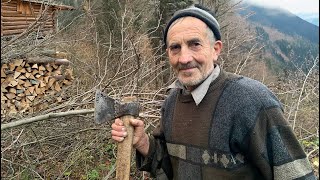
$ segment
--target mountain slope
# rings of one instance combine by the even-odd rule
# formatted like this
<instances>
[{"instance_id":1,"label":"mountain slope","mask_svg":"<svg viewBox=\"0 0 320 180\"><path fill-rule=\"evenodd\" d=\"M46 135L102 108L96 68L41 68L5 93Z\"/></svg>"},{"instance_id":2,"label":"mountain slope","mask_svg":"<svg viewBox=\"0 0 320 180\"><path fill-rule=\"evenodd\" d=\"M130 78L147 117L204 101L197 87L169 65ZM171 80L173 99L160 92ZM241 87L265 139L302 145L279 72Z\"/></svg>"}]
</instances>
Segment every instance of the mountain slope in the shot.
<instances>
[{"instance_id":1,"label":"mountain slope","mask_svg":"<svg viewBox=\"0 0 320 180\"><path fill-rule=\"evenodd\" d=\"M244 11L240 12L241 15L247 14L249 12L254 12L254 15L250 16L249 19L251 21L256 22L262 25L277 29L279 31L287 35L296 36L300 36L314 43L319 44L319 27L304 20L288 11L281 9L270 8L266 8L249 4L245 4L249 7Z\"/></svg>"},{"instance_id":2,"label":"mountain slope","mask_svg":"<svg viewBox=\"0 0 320 180\"><path fill-rule=\"evenodd\" d=\"M244 17L248 14L252 14L247 20L249 23L251 28L255 29L257 40L260 44L264 46L261 57L272 71L276 73L282 73L288 70L297 70L297 68L307 71L310 67L310 60L319 55L319 29L316 25L312 24L289 12L282 9L266 8L248 4L244 5L248 8L238 13Z\"/></svg>"}]
</instances>

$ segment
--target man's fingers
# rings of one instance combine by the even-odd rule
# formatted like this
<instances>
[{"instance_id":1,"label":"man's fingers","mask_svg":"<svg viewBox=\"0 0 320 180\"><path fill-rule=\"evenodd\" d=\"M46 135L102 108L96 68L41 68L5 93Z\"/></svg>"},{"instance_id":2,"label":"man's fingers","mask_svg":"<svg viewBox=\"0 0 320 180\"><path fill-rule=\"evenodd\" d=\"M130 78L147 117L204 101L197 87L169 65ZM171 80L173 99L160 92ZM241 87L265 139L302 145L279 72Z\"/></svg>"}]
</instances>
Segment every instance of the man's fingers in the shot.
<instances>
[{"instance_id":1,"label":"man's fingers","mask_svg":"<svg viewBox=\"0 0 320 180\"><path fill-rule=\"evenodd\" d=\"M128 135L127 132L123 131L119 131L111 130L111 134L112 136L125 137Z\"/></svg>"},{"instance_id":2,"label":"man's fingers","mask_svg":"<svg viewBox=\"0 0 320 180\"><path fill-rule=\"evenodd\" d=\"M125 131L126 130L123 124L123 120L122 122L118 117L116 120L115 118L115 121L111 126L113 130L120 131Z\"/></svg>"},{"instance_id":3,"label":"man's fingers","mask_svg":"<svg viewBox=\"0 0 320 180\"><path fill-rule=\"evenodd\" d=\"M118 142L122 142L124 139L124 137L112 136L112 139Z\"/></svg>"},{"instance_id":4,"label":"man's fingers","mask_svg":"<svg viewBox=\"0 0 320 180\"><path fill-rule=\"evenodd\" d=\"M115 124L121 126L125 125L122 123L124 122L120 120L122 119L118 118L116 119L115 120Z\"/></svg>"},{"instance_id":5,"label":"man's fingers","mask_svg":"<svg viewBox=\"0 0 320 180\"><path fill-rule=\"evenodd\" d=\"M143 128L144 124L142 120L134 119L130 119L130 121L131 125L137 127L142 126Z\"/></svg>"}]
</instances>

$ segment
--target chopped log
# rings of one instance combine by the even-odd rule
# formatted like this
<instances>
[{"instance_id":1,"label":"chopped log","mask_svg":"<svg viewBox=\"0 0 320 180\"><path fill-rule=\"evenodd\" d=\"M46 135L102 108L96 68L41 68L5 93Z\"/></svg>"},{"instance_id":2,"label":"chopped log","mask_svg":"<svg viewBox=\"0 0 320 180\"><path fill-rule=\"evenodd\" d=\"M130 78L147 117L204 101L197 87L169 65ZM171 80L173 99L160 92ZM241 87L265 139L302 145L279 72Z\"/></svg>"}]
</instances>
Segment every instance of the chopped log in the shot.
<instances>
[{"instance_id":1,"label":"chopped log","mask_svg":"<svg viewBox=\"0 0 320 180\"><path fill-rule=\"evenodd\" d=\"M68 86L72 84L72 82L68 80L64 79L66 80L63 80L63 84L67 85Z\"/></svg>"},{"instance_id":2,"label":"chopped log","mask_svg":"<svg viewBox=\"0 0 320 180\"><path fill-rule=\"evenodd\" d=\"M59 82L56 81L54 86L54 90L58 91L59 92L62 90L60 86Z\"/></svg>"},{"instance_id":3,"label":"chopped log","mask_svg":"<svg viewBox=\"0 0 320 180\"><path fill-rule=\"evenodd\" d=\"M33 85L35 85L39 83L38 81L34 79L30 79L30 83Z\"/></svg>"},{"instance_id":4,"label":"chopped log","mask_svg":"<svg viewBox=\"0 0 320 180\"><path fill-rule=\"evenodd\" d=\"M28 79L31 80L36 80L36 79L33 74L31 74Z\"/></svg>"},{"instance_id":5,"label":"chopped log","mask_svg":"<svg viewBox=\"0 0 320 180\"><path fill-rule=\"evenodd\" d=\"M26 96L25 91L24 89L23 93L17 94L18 97L25 97Z\"/></svg>"},{"instance_id":6,"label":"chopped log","mask_svg":"<svg viewBox=\"0 0 320 180\"><path fill-rule=\"evenodd\" d=\"M27 96L30 96L31 94L29 90L27 89L25 92L26 97Z\"/></svg>"},{"instance_id":7,"label":"chopped log","mask_svg":"<svg viewBox=\"0 0 320 180\"><path fill-rule=\"evenodd\" d=\"M35 96L27 96L27 100L28 99L32 102L35 98Z\"/></svg>"},{"instance_id":8,"label":"chopped log","mask_svg":"<svg viewBox=\"0 0 320 180\"><path fill-rule=\"evenodd\" d=\"M53 74L53 76L60 75L62 74L59 68L58 68L52 72Z\"/></svg>"},{"instance_id":9,"label":"chopped log","mask_svg":"<svg viewBox=\"0 0 320 180\"><path fill-rule=\"evenodd\" d=\"M10 87L14 87L19 83L15 80L12 80L13 81L10 81L9 85Z\"/></svg>"},{"instance_id":10,"label":"chopped log","mask_svg":"<svg viewBox=\"0 0 320 180\"><path fill-rule=\"evenodd\" d=\"M24 60L22 59L18 59L13 62L16 67L20 66Z\"/></svg>"},{"instance_id":11,"label":"chopped log","mask_svg":"<svg viewBox=\"0 0 320 180\"><path fill-rule=\"evenodd\" d=\"M8 92L6 88L1 86L1 93L5 93Z\"/></svg>"},{"instance_id":12,"label":"chopped log","mask_svg":"<svg viewBox=\"0 0 320 180\"><path fill-rule=\"evenodd\" d=\"M6 79L5 78L1 78L1 83L3 83Z\"/></svg>"},{"instance_id":13,"label":"chopped log","mask_svg":"<svg viewBox=\"0 0 320 180\"><path fill-rule=\"evenodd\" d=\"M26 62L27 61L23 61L20 66L23 67L25 66Z\"/></svg>"},{"instance_id":14,"label":"chopped log","mask_svg":"<svg viewBox=\"0 0 320 180\"><path fill-rule=\"evenodd\" d=\"M57 69L59 66L54 63L50 63L53 68L53 69Z\"/></svg>"},{"instance_id":15,"label":"chopped log","mask_svg":"<svg viewBox=\"0 0 320 180\"><path fill-rule=\"evenodd\" d=\"M22 89L17 89L16 92L16 94L21 94L26 90ZM19 97L20 97L20 96L19 95Z\"/></svg>"},{"instance_id":16,"label":"chopped log","mask_svg":"<svg viewBox=\"0 0 320 180\"><path fill-rule=\"evenodd\" d=\"M54 78L50 78L48 83L48 87L52 87L53 83L57 80Z\"/></svg>"},{"instance_id":17,"label":"chopped log","mask_svg":"<svg viewBox=\"0 0 320 180\"><path fill-rule=\"evenodd\" d=\"M17 94L16 93L16 89L14 88L9 88L9 93Z\"/></svg>"},{"instance_id":18,"label":"chopped log","mask_svg":"<svg viewBox=\"0 0 320 180\"><path fill-rule=\"evenodd\" d=\"M25 75L26 78L29 78L32 74L30 72L26 72Z\"/></svg>"},{"instance_id":19,"label":"chopped log","mask_svg":"<svg viewBox=\"0 0 320 180\"><path fill-rule=\"evenodd\" d=\"M46 64L45 67L47 71L52 72L53 69L50 64Z\"/></svg>"},{"instance_id":20,"label":"chopped log","mask_svg":"<svg viewBox=\"0 0 320 180\"><path fill-rule=\"evenodd\" d=\"M18 79L19 80L23 80L27 79L27 77L23 75L20 75Z\"/></svg>"},{"instance_id":21,"label":"chopped log","mask_svg":"<svg viewBox=\"0 0 320 180\"><path fill-rule=\"evenodd\" d=\"M14 79L16 79L20 76L21 72L15 71L14 75Z\"/></svg>"},{"instance_id":22,"label":"chopped log","mask_svg":"<svg viewBox=\"0 0 320 180\"><path fill-rule=\"evenodd\" d=\"M8 65L6 64L2 64L1 69L8 69Z\"/></svg>"},{"instance_id":23,"label":"chopped log","mask_svg":"<svg viewBox=\"0 0 320 180\"><path fill-rule=\"evenodd\" d=\"M15 106L10 106L9 114L16 114L17 112L17 110Z\"/></svg>"},{"instance_id":24,"label":"chopped log","mask_svg":"<svg viewBox=\"0 0 320 180\"><path fill-rule=\"evenodd\" d=\"M11 70L7 69L9 70L5 70L5 74L7 75L14 74L15 71Z\"/></svg>"},{"instance_id":25,"label":"chopped log","mask_svg":"<svg viewBox=\"0 0 320 180\"><path fill-rule=\"evenodd\" d=\"M9 86L10 82L6 79L4 79L6 80L1 83L1 87L5 88Z\"/></svg>"},{"instance_id":26,"label":"chopped log","mask_svg":"<svg viewBox=\"0 0 320 180\"><path fill-rule=\"evenodd\" d=\"M9 69L10 71L14 71L15 67L16 67L14 63L10 62L12 63L9 63Z\"/></svg>"},{"instance_id":27,"label":"chopped log","mask_svg":"<svg viewBox=\"0 0 320 180\"><path fill-rule=\"evenodd\" d=\"M6 95L1 94L1 101L5 101L9 99L5 96Z\"/></svg>"},{"instance_id":28,"label":"chopped log","mask_svg":"<svg viewBox=\"0 0 320 180\"><path fill-rule=\"evenodd\" d=\"M38 73L38 70L36 69L32 71L31 74L34 75Z\"/></svg>"},{"instance_id":29,"label":"chopped log","mask_svg":"<svg viewBox=\"0 0 320 180\"><path fill-rule=\"evenodd\" d=\"M66 69L65 72L65 76L67 80L73 80L74 78L72 75L72 69Z\"/></svg>"},{"instance_id":30,"label":"chopped log","mask_svg":"<svg viewBox=\"0 0 320 180\"><path fill-rule=\"evenodd\" d=\"M16 89L24 89L19 83L18 81L18 86L17 84Z\"/></svg>"},{"instance_id":31,"label":"chopped log","mask_svg":"<svg viewBox=\"0 0 320 180\"><path fill-rule=\"evenodd\" d=\"M32 85L29 80L25 80L24 87L28 88L28 87L32 86Z\"/></svg>"},{"instance_id":32,"label":"chopped log","mask_svg":"<svg viewBox=\"0 0 320 180\"><path fill-rule=\"evenodd\" d=\"M38 67L37 63L34 63L31 68L34 69L38 69Z\"/></svg>"},{"instance_id":33,"label":"chopped log","mask_svg":"<svg viewBox=\"0 0 320 180\"><path fill-rule=\"evenodd\" d=\"M10 100L16 97L17 96L13 93L6 93L5 96Z\"/></svg>"},{"instance_id":34,"label":"chopped log","mask_svg":"<svg viewBox=\"0 0 320 180\"><path fill-rule=\"evenodd\" d=\"M43 70L40 71L39 69L38 73L43 76L45 74Z\"/></svg>"},{"instance_id":35,"label":"chopped log","mask_svg":"<svg viewBox=\"0 0 320 180\"><path fill-rule=\"evenodd\" d=\"M36 86L35 89L36 94L39 94L37 95L42 94L42 92L39 86Z\"/></svg>"},{"instance_id":36,"label":"chopped log","mask_svg":"<svg viewBox=\"0 0 320 180\"><path fill-rule=\"evenodd\" d=\"M26 73L26 69L21 66L19 66L14 70L21 73Z\"/></svg>"},{"instance_id":37,"label":"chopped log","mask_svg":"<svg viewBox=\"0 0 320 180\"><path fill-rule=\"evenodd\" d=\"M46 84L42 81L40 81L40 83L39 87L41 88L46 86Z\"/></svg>"},{"instance_id":38,"label":"chopped log","mask_svg":"<svg viewBox=\"0 0 320 180\"><path fill-rule=\"evenodd\" d=\"M45 76L44 78L44 82L47 83L49 82L49 76Z\"/></svg>"},{"instance_id":39,"label":"chopped log","mask_svg":"<svg viewBox=\"0 0 320 180\"><path fill-rule=\"evenodd\" d=\"M28 88L29 91L32 95L34 92L35 87L32 86Z\"/></svg>"},{"instance_id":40,"label":"chopped log","mask_svg":"<svg viewBox=\"0 0 320 180\"><path fill-rule=\"evenodd\" d=\"M39 79L42 75L38 74L37 75L36 73L35 78Z\"/></svg>"},{"instance_id":41,"label":"chopped log","mask_svg":"<svg viewBox=\"0 0 320 180\"><path fill-rule=\"evenodd\" d=\"M41 89L40 87L41 93L39 94L45 94L46 88L47 87L42 87Z\"/></svg>"},{"instance_id":42,"label":"chopped log","mask_svg":"<svg viewBox=\"0 0 320 180\"><path fill-rule=\"evenodd\" d=\"M38 69L39 69L39 73L41 71L45 71L47 69L42 65L40 65Z\"/></svg>"},{"instance_id":43,"label":"chopped log","mask_svg":"<svg viewBox=\"0 0 320 180\"><path fill-rule=\"evenodd\" d=\"M1 77L6 77L6 72L5 74L4 69L1 68Z\"/></svg>"},{"instance_id":44,"label":"chopped log","mask_svg":"<svg viewBox=\"0 0 320 180\"><path fill-rule=\"evenodd\" d=\"M30 66L28 67L26 67L26 71L30 73L32 72L30 71L32 71Z\"/></svg>"},{"instance_id":45,"label":"chopped log","mask_svg":"<svg viewBox=\"0 0 320 180\"><path fill-rule=\"evenodd\" d=\"M25 83L24 79L19 78L18 81L18 85L23 85Z\"/></svg>"}]
</instances>

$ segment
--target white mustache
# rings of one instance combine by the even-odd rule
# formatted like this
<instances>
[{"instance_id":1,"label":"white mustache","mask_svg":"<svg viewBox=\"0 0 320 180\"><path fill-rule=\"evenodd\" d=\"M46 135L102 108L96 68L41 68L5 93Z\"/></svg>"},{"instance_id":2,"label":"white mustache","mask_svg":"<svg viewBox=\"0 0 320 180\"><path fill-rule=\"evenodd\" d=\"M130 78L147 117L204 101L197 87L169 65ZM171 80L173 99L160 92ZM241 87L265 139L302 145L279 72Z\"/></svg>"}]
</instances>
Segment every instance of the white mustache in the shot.
<instances>
[{"instance_id":1,"label":"white mustache","mask_svg":"<svg viewBox=\"0 0 320 180\"><path fill-rule=\"evenodd\" d=\"M190 61L192 62L188 62L187 64L178 63L177 68L179 70L184 70L192 68L199 68L200 66L200 64L195 61Z\"/></svg>"}]
</instances>

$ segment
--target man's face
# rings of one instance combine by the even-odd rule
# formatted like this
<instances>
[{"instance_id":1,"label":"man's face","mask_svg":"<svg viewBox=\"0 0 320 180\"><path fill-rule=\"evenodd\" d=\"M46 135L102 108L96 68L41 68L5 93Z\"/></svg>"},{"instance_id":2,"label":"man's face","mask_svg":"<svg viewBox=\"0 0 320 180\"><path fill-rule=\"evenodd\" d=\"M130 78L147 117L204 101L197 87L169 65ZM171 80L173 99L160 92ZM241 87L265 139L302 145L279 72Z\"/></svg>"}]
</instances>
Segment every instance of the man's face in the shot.
<instances>
[{"instance_id":1,"label":"man's face","mask_svg":"<svg viewBox=\"0 0 320 180\"><path fill-rule=\"evenodd\" d=\"M169 29L167 37L167 51L169 58L170 63L177 75L177 77L181 83L191 90L196 87L208 77L212 71L214 67L214 63L218 58L222 45L221 41L216 41L215 44L209 43L211 42L208 36L208 28L206 24L200 20L196 18L190 17L186 17L182 19L178 19L176 23Z\"/></svg>"}]
</instances>

